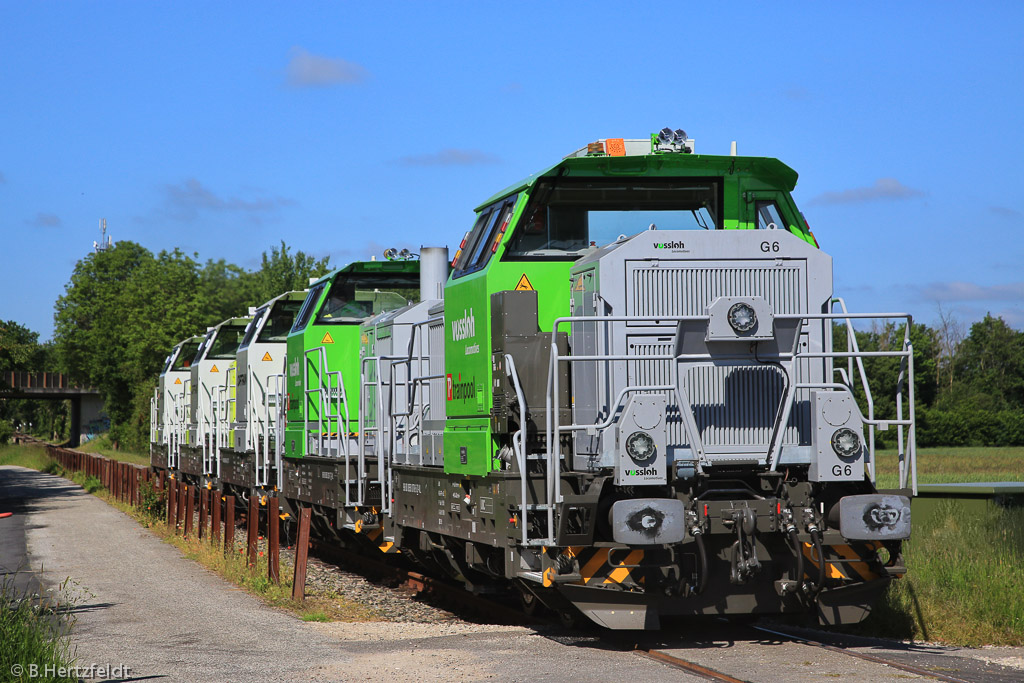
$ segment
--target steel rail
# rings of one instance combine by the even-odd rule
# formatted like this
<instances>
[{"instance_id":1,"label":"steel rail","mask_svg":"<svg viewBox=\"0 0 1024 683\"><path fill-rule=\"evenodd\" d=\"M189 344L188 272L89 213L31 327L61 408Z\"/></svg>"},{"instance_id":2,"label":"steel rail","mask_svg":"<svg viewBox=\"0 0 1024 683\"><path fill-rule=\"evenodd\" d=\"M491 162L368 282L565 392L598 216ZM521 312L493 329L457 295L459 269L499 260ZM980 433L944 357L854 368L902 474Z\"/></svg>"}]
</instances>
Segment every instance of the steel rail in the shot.
<instances>
[{"instance_id":1,"label":"steel rail","mask_svg":"<svg viewBox=\"0 0 1024 683\"><path fill-rule=\"evenodd\" d=\"M814 647L818 647L833 652L844 654L862 660L884 665L918 675L952 683L971 683L970 681L927 669L882 658L874 655L853 651L809 638L761 626L751 625L752 629L773 635L786 638L795 642Z\"/></svg>"}]
</instances>

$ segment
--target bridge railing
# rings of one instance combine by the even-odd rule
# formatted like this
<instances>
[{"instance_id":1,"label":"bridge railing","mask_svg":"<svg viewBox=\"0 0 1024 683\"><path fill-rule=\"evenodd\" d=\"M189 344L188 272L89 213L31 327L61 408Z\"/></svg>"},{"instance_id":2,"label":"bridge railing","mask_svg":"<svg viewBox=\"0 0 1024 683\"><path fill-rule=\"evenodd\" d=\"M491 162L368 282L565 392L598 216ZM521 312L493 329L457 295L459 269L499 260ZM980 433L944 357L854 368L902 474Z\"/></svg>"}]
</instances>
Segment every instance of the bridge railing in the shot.
<instances>
[{"instance_id":1,"label":"bridge railing","mask_svg":"<svg viewBox=\"0 0 1024 683\"><path fill-rule=\"evenodd\" d=\"M34 389L88 389L91 387L84 387L71 383L67 375L62 373L48 372L8 371L0 375L0 389L13 389L17 390Z\"/></svg>"}]
</instances>

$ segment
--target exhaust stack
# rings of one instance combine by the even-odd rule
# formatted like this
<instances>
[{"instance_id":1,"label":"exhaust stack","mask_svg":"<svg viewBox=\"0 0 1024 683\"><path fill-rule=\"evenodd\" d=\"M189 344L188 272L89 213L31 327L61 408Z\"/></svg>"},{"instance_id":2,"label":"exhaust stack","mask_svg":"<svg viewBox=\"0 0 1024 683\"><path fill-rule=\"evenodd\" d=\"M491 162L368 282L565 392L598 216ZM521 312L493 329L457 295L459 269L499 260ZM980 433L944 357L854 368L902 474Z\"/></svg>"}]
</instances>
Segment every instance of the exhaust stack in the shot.
<instances>
[{"instance_id":1,"label":"exhaust stack","mask_svg":"<svg viewBox=\"0 0 1024 683\"><path fill-rule=\"evenodd\" d=\"M444 286L448 276L449 268L448 247L420 247L420 301L443 299Z\"/></svg>"}]
</instances>

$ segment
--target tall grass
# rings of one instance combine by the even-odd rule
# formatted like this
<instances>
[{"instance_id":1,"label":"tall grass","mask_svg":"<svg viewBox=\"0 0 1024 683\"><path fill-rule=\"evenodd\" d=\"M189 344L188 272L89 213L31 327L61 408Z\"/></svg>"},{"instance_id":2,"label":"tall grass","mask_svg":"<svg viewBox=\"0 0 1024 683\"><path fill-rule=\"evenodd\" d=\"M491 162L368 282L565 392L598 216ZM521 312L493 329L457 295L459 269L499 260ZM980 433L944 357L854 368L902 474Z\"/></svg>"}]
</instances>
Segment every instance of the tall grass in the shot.
<instances>
[{"instance_id":1,"label":"tall grass","mask_svg":"<svg viewBox=\"0 0 1024 683\"><path fill-rule=\"evenodd\" d=\"M912 539L904 544L904 557L909 571L902 580L894 582L872 615L858 630L862 633L947 642L962 645L1024 645L1024 507L994 508L982 518L964 513L958 502L950 500L940 504L935 515L921 524L915 524Z\"/></svg>"},{"instance_id":2,"label":"tall grass","mask_svg":"<svg viewBox=\"0 0 1024 683\"><path fill-rule=\"evenodd\" d=\"M84 443L75 450L101 455L124 462L140 465L150 465L150 457L148 453L136 453L121 449L115 449L108 433L98 435L98 436Z\"/></svg>"},{"instance_id":3,"label":"tall grass","mask_svg":"<svg viewBox=\"0 0 1024 683\"><path fill-rule=\"evenodd\" d=\"M13 465L44 471L56 464L47 454L44 446L40 445L10 445L0 446L0 465Z\"/></svg>"},{"instance_id":4,"label":"tall grass","mask_svg":"<svg viewBox=\"0 0 1024 683\"><path fill-rule=\"evenodd\" d=\"M5 681L27 682L41 680L78 683L77 676L43 675L48 670L56 672L61 668L71 667L75 660L69 638L72 622L68 610L57 601L41 599L36 596L20 596L14 588L12 575L6 575L0 583L0 677ZM65 581L58 592L66 596L70 582Z\"/></svg>"}]
</instances>

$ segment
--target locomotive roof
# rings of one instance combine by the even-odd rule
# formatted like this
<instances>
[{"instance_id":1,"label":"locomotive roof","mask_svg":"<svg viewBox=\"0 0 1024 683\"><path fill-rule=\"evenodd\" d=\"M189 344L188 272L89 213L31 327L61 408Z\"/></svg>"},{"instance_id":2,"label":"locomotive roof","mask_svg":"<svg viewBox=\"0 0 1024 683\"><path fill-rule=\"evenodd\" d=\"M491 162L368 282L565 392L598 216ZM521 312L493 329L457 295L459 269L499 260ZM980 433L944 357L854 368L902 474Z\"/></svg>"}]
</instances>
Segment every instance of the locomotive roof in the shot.
<instances>
[{"instance_id":1,"label":"locomotive roof","mask_svg":"<svg viewBox=\"0 0 1024 683\"><path fill-rule=\"evenodd\" d=\"M331 271L312 283L311 287L324 281L330 281L337 275L341 273L369 273L392 272L419 272L419 261L415 259L405 260L361 261L355 261L335 270Z\"/></svg>"},{"instance_id":2,"label":"locomotive roof","mask_svg":"<svg viewBox=\"0 0 1024 683\"><path fill-rule=\"evenodd\" d=\"M792 191L795 187L798 175L793 169L777 159L768 157L707 155L681 153L652 153L643 155L617 156L596 155L592 156L568 157L498 192L477 207L476 212L509 195L529 188L542 178L565 176L578 177L695 177L745 175L755 177L784 191Z\"/></svg>"}]
</instances>

